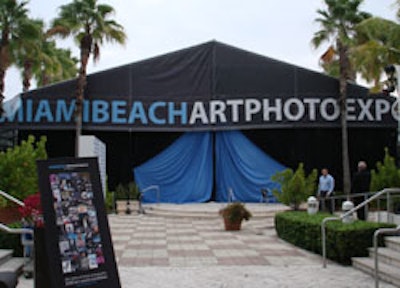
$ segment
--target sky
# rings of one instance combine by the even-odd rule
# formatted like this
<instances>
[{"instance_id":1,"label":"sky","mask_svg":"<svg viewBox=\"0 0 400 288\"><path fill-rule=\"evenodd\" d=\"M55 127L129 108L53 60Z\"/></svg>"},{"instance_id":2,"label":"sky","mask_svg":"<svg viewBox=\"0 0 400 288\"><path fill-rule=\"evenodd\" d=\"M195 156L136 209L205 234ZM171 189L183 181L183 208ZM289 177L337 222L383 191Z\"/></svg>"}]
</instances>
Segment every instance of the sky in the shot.
<instances>
[{"instance_id":1,"label":"sky","mask_svg":"<svg viewBox=\"0 0 400 288\"><path fill-rule=\"evenodd\" d=\"M100 71L196 45L212 40L216 40L221 42L312 70L321 71L318 62L319 56L324 52L323 47L316 51L310 43L313 35L320 27L313 20L317 17L316 10L324 7L322 0L251 0L247 1L239 0L98 0L98 2L113 6L116 12L113 18L123 26L127 35L127 43L123 46L107 44L101 47L99 63L89 63L88 74ZM29 0L30 17L44 19L48 24L57 14L60 6L72 2L69 0ZM396 9L394 5L395 0L364 0L361 10L369 12L373 15L395 20ZM20 74L14 67L7 71L5 95L7 100L19 93L22 89ZM60 42L60 47L71 48L74 55L78 58L79 51L72 40L65 40Z\"/></svg>"}]
</instances>

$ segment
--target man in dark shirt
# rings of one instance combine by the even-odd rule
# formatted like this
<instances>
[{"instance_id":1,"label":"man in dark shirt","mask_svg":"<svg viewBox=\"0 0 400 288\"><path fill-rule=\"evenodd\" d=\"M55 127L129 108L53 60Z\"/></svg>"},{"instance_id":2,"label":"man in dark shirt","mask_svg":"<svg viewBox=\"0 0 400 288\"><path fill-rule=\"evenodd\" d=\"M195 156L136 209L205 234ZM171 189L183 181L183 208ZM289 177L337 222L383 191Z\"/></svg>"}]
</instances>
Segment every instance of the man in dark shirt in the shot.
<instances>
[{"instance_id":1,"label":"man in dark shirt","mask_svg":"<svg viewBox=\"0 0 400 288\"><path fill-rule=\"evenodd\" d=\"M352 182L352 186L351 193L353 194L360 193L369 192L371 178L371 174L370 173L367 169L367 165L365 161L360 161L358 164L358 170L353 177ZM366 220L365 217L365 211L364 207L357 210L357 216L359 220ZM356 206L363 202L365 198L363 196L359 196L353 198L354 205Z\"/></svg>"}]
</instances>

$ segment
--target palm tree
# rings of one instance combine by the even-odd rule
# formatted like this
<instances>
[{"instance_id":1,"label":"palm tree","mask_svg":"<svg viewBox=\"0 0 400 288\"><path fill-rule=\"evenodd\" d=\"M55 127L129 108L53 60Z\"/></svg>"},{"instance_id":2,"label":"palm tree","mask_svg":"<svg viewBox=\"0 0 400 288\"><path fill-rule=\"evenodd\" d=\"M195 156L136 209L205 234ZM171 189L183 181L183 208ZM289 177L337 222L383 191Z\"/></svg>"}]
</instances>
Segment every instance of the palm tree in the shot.
<instances>
[{"instance_id":1,"label":"palm tree","mask_svg":"<svg viewBox=\"0 0 400 288\"><path fill-rule=\"evenodd\" d=\"M61 6L59 16L52 22L52 27L49 31L49 35L59 35L63 37L73 36L79 45L80 51L80 65L77 84L76 97L76 105L75 116L76 128L75 151L77 157L79 154L79 138L82 128L82 107L84 96L84 92L86 84L87 67L90 56L93 56L94 61L98 60L100 53L100 47L104 41L109 42L115 42L121 44L125 44L126 36L122 26L115 21L111 19L114 12L113 7L103 4L98 4L96 0L73 0L72 3Z\"/></svg>"},{"instance_id":2,"label":"palm tree","mask_svg":"<svg viewBox=\"0 0 400 288\"><path fill-rule=\"evenodd\" d=\"M4 0L0 0L0 31L1 35L0 42L0 115L3 111L2 104L4 99L5 77L7 69L13 64L13 58L11 52L11 48L13 41L17 41L24 36L29 35L28 31L32 29L31 24L28 20L28 11L26 7L28 1Z\"/></svg>"},{"instance_id":3,"label":"palm tree","mask_svg":"<svg viewBox=\"0 0 400 288\"><path fill-rule=\"evenodd\" d=\"M351 79L352 71L349 55L349 48L354 36L355 25L370 17L369 14L359 11L359 7L363 0L324 0L327 10L316 10L319 16L315 21L321 25L321 30L317 31L314 35L312 42L316 48L320 47L323 42L328 42L330 47L332 45L338 54L339 68L339 103L341 115L342 157L343 181L343 189L346 194L350 194L351 185L348 146L347 113L346 101L347 97L347 82Z\"/></svg>"},{"instance_id":4,"label":"palm tree","mask_svg":"<svg viewBox=\"0 0 400 288\"><path fill-rule=\"evenodd\" d=\"M30 20L36 31L30 34L36 37L24 37L19 41L15 41L15 47L12 48L16 64L22 70L23 92L27 92L31 85L32 78L36 78L38 87L52 83L76 77L78 69L77 68L77 64L78 60L72 57L70 50L58 48L57 49L55 41L48 40L48 36L45 32L44 22L40 20Z\"/></svg>"},{"instance_id":5,"label":"palm tree","mask_svg":"<svg viewBox=\"0 0 400 288\"><path fill-rule=\"evenodd\" d=\"M27 35L20 35L22 36L11 44L12 49L11 50L14 60L15 64L22 69L23 92L27 92L29 90L35 67L42 57L42 42L43 34L42 34L44 23L40 20L33 20L27 19L27 24L29 21L31 27L30 31L25 31Z\"/></svg>"},{"instance_id":6,"label":"palm tree","mask_svg":"<svg viewBox=\"0 0 400 288\"><path fill-rule=\"evenodd\" d=\"M355 68L365 80L373 83L372 92L380 92L382 88L381 77L383 71L383 67L393 63L400 63L400 25L392 21L377 17L373 17L361 22L361 23L356 26L356 42L352 49L352 62Z\"/></svg>"},{"instance_id":7,"label":"palm tree","mask_svg":"<svg viewBox=\"0 0 400 288\"><path fill-rule=\"evenodd\" d=\"M38 66L35 70L33 75L37 83L37 87L45 86L57 82L64 80L71 79L76 77L78 73L77 62L78 64L78 59L72 56L71 50L61 48L57 48L54 41L45 41L42 46L44 54L44 56Z\"/></svg>"}]
</instances>

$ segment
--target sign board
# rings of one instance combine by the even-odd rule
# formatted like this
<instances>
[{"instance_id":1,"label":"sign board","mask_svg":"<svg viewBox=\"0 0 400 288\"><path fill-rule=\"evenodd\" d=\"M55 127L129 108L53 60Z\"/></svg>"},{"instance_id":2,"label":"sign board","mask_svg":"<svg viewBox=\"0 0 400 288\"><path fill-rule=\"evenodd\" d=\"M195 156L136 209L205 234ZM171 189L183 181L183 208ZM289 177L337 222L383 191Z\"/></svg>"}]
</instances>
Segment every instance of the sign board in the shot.
<instances>
[{"instance_id":1,"label":"sign board","mask_svg":"<svg viewBox=\"0 0 400 288\"><path fill-rule=\"evenodd\" d=\"M120 287L120 285L108 223L106 215L97 158L61 158L59 159L42 160L37 162L38 167L39 183L44 214L46 247L49 264L51 287L84 287L99 288Z\"/></svg>"},{"instance_id":2,"label":"sign board","mask_svg":"<svg viewBox=\"0 0 400 288\"><path fill-rule=\"evenodd\" d=\"M135 131L187 131L216 129L220 130L229 129L247 129L319 127L340 127L340 109L338 101L335 97L310 96L306 97L264 97L262 95L256 98L223 98L216 100L169 101L160 99L156 101L147 100L130 102L126 100L104 99L85 100L83 106L83 128L92 130ZM5 126L34 129L70 129L74 127L73 114L75 110L75 100L57 99L53 97L49 99L24 99L19 109L13 113L0 117L0 124ZM357 97L349 96L346 102L347 106L347 119L350 127L395 127L400 118L400 114L398 108L399 104L394 98L381 96L371 97Z\"/></svg>"},{"instance_id":3,"label":"sign board","mask_svg":"<svg viewBox=\"0 0 400 288\"><path fill-rule=\"evenodd\" d=\"M106 192L106 145L100 140L97 137L90 135L79 136L79 157L97 157L98 159L100 173L102 186L103 195L105 198Z\"/></svg>"}]
</instances>

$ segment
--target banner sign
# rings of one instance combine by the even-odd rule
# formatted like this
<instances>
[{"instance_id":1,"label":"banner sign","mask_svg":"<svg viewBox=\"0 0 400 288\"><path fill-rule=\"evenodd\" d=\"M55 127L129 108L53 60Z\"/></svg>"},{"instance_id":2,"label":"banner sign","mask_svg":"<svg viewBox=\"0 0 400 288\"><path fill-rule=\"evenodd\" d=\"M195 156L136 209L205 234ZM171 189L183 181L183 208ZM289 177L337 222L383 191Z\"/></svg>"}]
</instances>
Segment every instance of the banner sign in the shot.
<instances>
[{"instance_id":1,"label":"banner sign","mask_svg":"<svg viewBox=\"0 0 400 288\"><path fill-rule=\"evenodd\" d=\"M85 100L83 107L83 124L85 129L100 130L166 130L227 129L234 127L238 129L255 128L306 127L312 126L335 127L340 126L340 109L337 99L333 97L311 97L299 98L295 97L281 98L238 98L203 101L132 101L113 99L108 99ZM0 118L0 123L9 125L13 124L21 128L28 127L32 129L69 129L74 127L75 100L68 101L64 99L24 99L19 109ZM375 96L355 98L350 96L347 100L347 117L350 126L386 126L395 127L400 118L397 101L390 97Z\"/></svg>"},{"instance_id":2,"label":"banner sign","mask_svg":"<svg viewBox=\"0 0 400 288\"><path fill-rule=\"evenodd\" d=\"M51 287L90 287L97 288L120 287L120 285L106 213L99 173L97 158L64 158L38 161L39 184L44 214L46 247L49 264Z\"/></svg>"}]
</instances>

